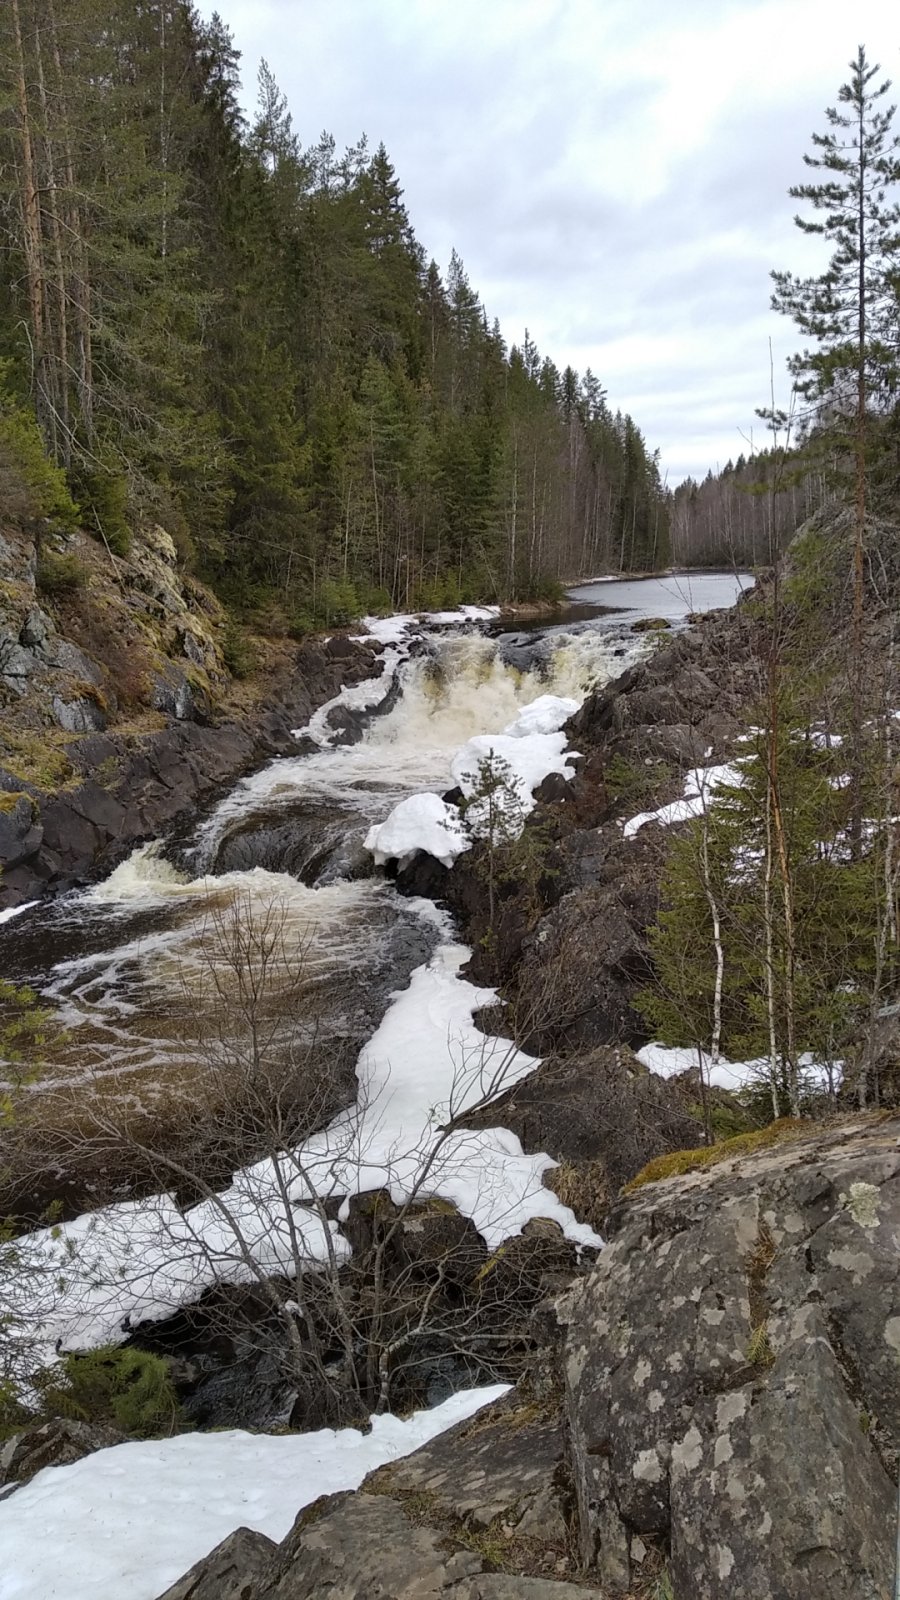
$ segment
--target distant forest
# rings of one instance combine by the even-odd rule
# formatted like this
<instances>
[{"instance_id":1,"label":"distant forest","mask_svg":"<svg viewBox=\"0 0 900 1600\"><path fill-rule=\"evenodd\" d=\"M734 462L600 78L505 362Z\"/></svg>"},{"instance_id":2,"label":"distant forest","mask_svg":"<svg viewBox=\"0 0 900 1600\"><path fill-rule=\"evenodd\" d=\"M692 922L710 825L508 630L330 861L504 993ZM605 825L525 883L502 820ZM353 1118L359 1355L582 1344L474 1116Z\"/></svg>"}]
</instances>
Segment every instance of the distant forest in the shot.
<instances>
[{"instance_id":1,"label":"distant forest","mask_svg":"<svg viewBox=\"0 0 900 1600\"><path fill-rule=\"evenodd\" d=\"M833 494L837 467L823 437L807 442L808 458L803 449L775 448L730 461L717 473L709 472L704 480L685 479L675 490L670 502L670 545L672 562L680 566L760 567L768 565L805 520Z\"/></svg>"},{"instance_id":2,"label":"distant forest","mask_svg":"<svg viewBox=\"0 0 900 1600\"><path fill-rule=\"evenodd\" d=\"M142 518L163 523L188 561L231 603L303 622L377 606L390 608L548 594L564 578L611 570L660 568L668 563L671 498L661 484L657 458L632 418L611 409L597 376L558 369L528 338L508 348L455 254L443 273L416 239L387 150L361 143L340 154L329 135L303 148L270 68L260 66L256 113L249 121L241 110L238 52L219 17L207 23L183 0L6 0L0 11L0 209L0 447L8 471L41 480L36 430L85 523L117 550Z\"/></svg>"}]
</instances>

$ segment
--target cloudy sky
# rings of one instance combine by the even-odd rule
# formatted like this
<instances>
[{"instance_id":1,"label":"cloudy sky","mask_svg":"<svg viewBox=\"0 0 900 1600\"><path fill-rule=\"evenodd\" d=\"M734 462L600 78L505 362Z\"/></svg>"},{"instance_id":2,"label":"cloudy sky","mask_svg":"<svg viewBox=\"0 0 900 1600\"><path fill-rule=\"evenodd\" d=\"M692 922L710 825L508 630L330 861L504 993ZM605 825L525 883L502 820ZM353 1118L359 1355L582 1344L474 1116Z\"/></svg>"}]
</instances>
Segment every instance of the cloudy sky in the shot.
<instances>
[{"instance_id":1,"label":"cloudy sky","mask_svg":"<svg viewBox=\"0 0 900 1600\"><path fill-rule=\"evenodd\" d=\"M768 312L770 267L812 267L812 244L793 227L788 185L803 178L802 157L860 42L894 80L900 80L900 40L894 0L634 0L218 0L242 54L246 97L252 103L258 59L265 56L289 100L300 141L310 143L326 128L345 146L365 131L373 145L383 139L400 178L417 236L443 266L455 245L478 292L511 343L528 327L543 355L599 374L612 405L630 411L660 454L670 485L723 463L762 435L753 408L768 401L770 336L778 387L795 338L791 323Z\"/></svg>"}]
</instances>

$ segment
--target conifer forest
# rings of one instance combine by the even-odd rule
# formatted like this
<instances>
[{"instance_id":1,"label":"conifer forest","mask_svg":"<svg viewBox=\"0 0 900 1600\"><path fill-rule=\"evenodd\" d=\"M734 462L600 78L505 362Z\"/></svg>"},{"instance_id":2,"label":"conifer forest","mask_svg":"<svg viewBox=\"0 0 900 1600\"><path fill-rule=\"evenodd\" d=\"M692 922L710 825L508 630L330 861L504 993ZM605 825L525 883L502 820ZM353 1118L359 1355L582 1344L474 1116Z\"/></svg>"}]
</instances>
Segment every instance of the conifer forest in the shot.
<instances>
[{"instance_id":1,"label":"conifer forest","mask_svg":"<svg viewBox=\"0 0 900 1600\"><path fill-rule=\"evenodd\" d=\"M296 627L368 610L552 594L563 578L596 571L655 569L669 558L668 506L655 455L635 420L615 410L597 375L558 368L528 337L508 346L455 253L443 269L429 257L404 206L402 182L382 144L338 150L329 134L303 147L272 72L262 63L254 116L240 110L237 51L219 19L205 23L190 3L96 5L95 0L10 0L0 20L0 55L12 68L3 87L0 300L2 438L20 456L34 415L46 450L75 501L114 548L135 516L161 521L228 602L272 606Z\"/></svg>"}]
</instances>

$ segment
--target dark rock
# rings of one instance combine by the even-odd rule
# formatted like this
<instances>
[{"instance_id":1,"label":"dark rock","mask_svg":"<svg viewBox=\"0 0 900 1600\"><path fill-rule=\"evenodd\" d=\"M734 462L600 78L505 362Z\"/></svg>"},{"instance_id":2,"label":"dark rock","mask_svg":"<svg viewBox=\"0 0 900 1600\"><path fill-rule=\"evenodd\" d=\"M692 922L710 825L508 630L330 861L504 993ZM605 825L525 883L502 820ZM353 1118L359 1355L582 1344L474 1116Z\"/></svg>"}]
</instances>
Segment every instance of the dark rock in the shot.
<instances>
[{"instance_id":1,"label":"dark rock","mask_svg":"<svg viewBox=\"0 0 900 1600\"><path fill-rule=\"evenodd\" d=\"M682 1098L672 1084L649 1072L625 1047L612 1045L588 1053L546 1058L535 1072L515 1085L471 1122L476 1126L503 1126L516 1133L526 1151L544 1151L560 1162L577 1165L594 1164L592 1181L603 1188L597 1209L606 1209L620 1190L654 1155L695 1145L701 1137L698 1123L686 1112Z\"/></svg>"},{"instance_id":2,"label":"dark rock","mask_svg":"<svg viewBox=\"0 0 900 1600\"><path fill-rule=\"evenodd\" d=\"M81 1422L73 1419L57 1418L22 1431L0 1442L0 1485L22 1484L46 1467L69 1465L98 1450L125 1442L126 1435L112 1425Z\"/></svg>"},{"instance_id":3,"label":"dark rock","mask_svg":"<svg viewBox=\"0 0 900 1600\"><path fill-rule=\"evenodd\" d=\"M256 1591L257 1581L261 1581L277 1550L276 1544L261 1533L242 1527L227 1537L206 1557L194 1565L188 1573L167 1590L160 1600L249 1600Z\"/></svg>"},{"instance_id":4,"label":"dark rock","mask_svg":"<svg viewBox=\"0 0 900 1600\"><path fill-rule=\"evenodd\" d=\"M298 746L291 733L345 685L372 676L375 657L367 644L354 645L354 655L334 657L315 639L298 648L290 676L273 684L270 706L247 713L246 722L226 722L216 728L178 719L175 714L176 685L167 684L173 721L160 731L129 739L111 729L104 735L92 730L68 744L66 753L75 772L93 777L91 785L70 787L47 797L11 773L0 772L0 790L32 792L40 807L43 839L29 838L23 857L20 824L0 837L15 850L16 862L0 881L0 908L84 881L99 871L107 871L134 846L167 830L195 824L197 808L260 761L274 755L296 753ZM53 650L76 651L54 636ZM92 665L90 682L99 674ZM177 683L187 684L181 673Z\"/></svg>"},{"instance_id":5,"label":"dark rock","mask_svg":"<svg viewBox=\"0 0 900 1600\"><path fill-rule=\"evenodd\" d=\"M557 803L566 800L569 796L569 780L560 773L549 773L534 791L535 799L543 803Z\"/></svg>"},{"instance_id":6,"label":"dark rock","mask_svg":"<svg viewBox=\"0 0 900 1600\"><path fill-rule=\"evenodd\" d=\"M328 639L324 647L329 659L345 660L354 656L358 648L356 641L345 635L337 635Z\"/></svg>"},{"instance_id":7,"label":"dark rock","mask_svg":"<svg viewBox=\"0 0 900 1600\"><path fill-rule=\"evenodd\" d=\"M649 632L658 632L670 630L673 625L669 619L661 617L648 617L639 619L632 624L631 633L641 634Z\"/></svg>"},{"instance_id":8,"label":"dark rock","mask_svg":"<svg viewBox=\"0 0 900 1600\"><path fill-rule=\"evenodd\" d=\"M5 870L31 859L43 843L43 830L38 819L36 807L30 796L23 793L17 796L11 809L0 809L0 862Z\"/></svg>"},{"instance_id":9,"label":"dark rock","mask_svg":"<svg viewBox=\"0 0 900 1600\"><path fill-rule=\"evenodd\" d=\"M582 1554L610 1596L624 1594L641 1579L634 1536L669 1544L673 1591L707 1600L738 1592L747 1599L852 1600L889 1594L893 1562L896 1451L900 1438L900 1329L894 1237L900 1221L900 1122L837 1129L644 1189L613 1214L614 1241L573 1296L567 1339L568 1411Z\"/></svg>"}]
</instances>

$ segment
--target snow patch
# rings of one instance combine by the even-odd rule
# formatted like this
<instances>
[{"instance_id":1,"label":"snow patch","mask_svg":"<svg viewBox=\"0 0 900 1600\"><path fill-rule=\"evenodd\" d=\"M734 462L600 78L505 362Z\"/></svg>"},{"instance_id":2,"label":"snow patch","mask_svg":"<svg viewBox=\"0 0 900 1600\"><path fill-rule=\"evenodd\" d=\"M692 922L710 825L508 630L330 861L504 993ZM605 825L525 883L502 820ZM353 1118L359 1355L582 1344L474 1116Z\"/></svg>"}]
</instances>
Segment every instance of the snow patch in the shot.
<instances>
[{"instance_id":1,"label":"snow patch","mask_svg":"<svg viewBox=\"0 0 900 1600\"><path fill-rule=\"evenodd\" d=\"M547 694L526 705L501 733L479 734L468 740L450 761L451 776L468 800L478 791L480 762L496 757L508 766L515 797L509 796L521 820L535 807L534 791L552 771L571 779L573 752L568 752L565 733L558 731L580 706L578 700ZM371 827L363 843L380 867L394 858L402 868L419 852L425 852L448 867L471 846L471 832L478 832L478 816L469 811L469 830L464 827L459 809L430 792L403 799L389 814L384 822Z\"/></svg>"},{"instance_id":2,"label":"snow patch","mask_svg":"<svg viewBox=\"0 0 900 1600\"><path fill-rule=\"evenodd\" d=\"M738 787L742 781L742 774L736 766L731 764L724 764L705 768L694 768L686 774L683 797L653 811L638 814L624 823L624 838L633 837L644 825L654 822L662 826L683 822L702 815L712 802L716 790L726 787Z\"/></svg>"},{"instance_id":3,"label":"snow patch","mask_svg":"<svg viewBox=\"0 0 900 1600\"><path fill-rule=\"evenodd\" d=\"M164 1319L216 1282L245 1283L261 1274L290 1276L328 1260L346 1260L351 1251L336 1222L324 1224L310 1199L340 1199L386 1187L397 1204L412 1196L445 1198L472 1221L492 1251L536 1216L551 1218L576 1245L600 1248L603 1241L542 1185L542 1173L556 1164L546 1154L525 1155L516 1136L503 1128L446 1131L468 1108L491 1101L540 1065L508 1040L479 1032L473 1014L497 1002L496 990L477 987L458 976L471 951L463 945L444 942L397 996L358 1061L359 1100L298 1149L242 1169L223 1193L181 1212L168 1194L117 1204L25 1236L17 1246L18 1262L6 1285L11 1309L30 1321L48 1362L57 1352L120 1342L140 1323ZM52 1285L53 1305L41 1313L34 1304L35 1284Z\"/></svg>"},{"instance_id":4,"label":"snow patch","mask_svg":"<svg viewBox=\"0 0 900 1600\"><path fill-rule=\"evenodd\" d=\"M383 823L374 825L364 839L364 848L372 853L376 865L381 866L393 858L402 870L418 852L424 851L449 869L460 855L471 848L471 842L464 831L459 810L432 792L410 796L395 806Z\"/></svg>"},{"instance_id":5,"label":"snow patch","mask_svg":"<svg viewBox=\"0 0 900 1600\"><path fill-rule=\"evenodd\" d=\"M381 672L350 687L343 687L337 695L320 707L304 727L292 731L292 736L297 739L307 738L324 750L329 748L337 730L330 724L329 716L334 709L341 707L360 712L374 709L386 699L393 686L397 668L407 658L408 650L403 646L393 647L388 645L381 658ZM390 619L395 622L401 619Z\"/></svg>"},{"instance_id":6,"label":"snow patch","mask_svg":"<svg viewBox=\"0 0 900 1600\"><path fill-rule=\"evenodd\" d=\"M736 1062L720 1057L715 1066L709 1054L694 1047L670 1047L657 1043L649 1043L636 1052L637 1057L649 1070L666 1079L698 1068L701 1063L705 1081L711 1086L733 1091L771 1082L772 1075L769 1057ZM802 1086L809 1091L825 1090L839 1085L843 1071L843 1062L821 1063L809 1052L800 1055L798 1065Z\"/></svg>"},{"instance_id":7,"label":"snow patch","mask_svg":"<svg viewBox=\"0 0 900 1600\"><path fill-rule=\"evenodd\" d=\"M297 1513L321 1495L356 1489L371 1470L410 1453L507 1393L507 1385L458 1392L440 1406L402 1420L391 1415L373 1416L368 1434L350 1428L280 1436L256 1435L240 1431L184 1435L165 1440L127 1443L97 1452L72 1465L45 1469L0 1506L0 1600L154 1600L228 1535L243 1525L280 1542L287 1534Z\"/></svg>"}]
</instances>

